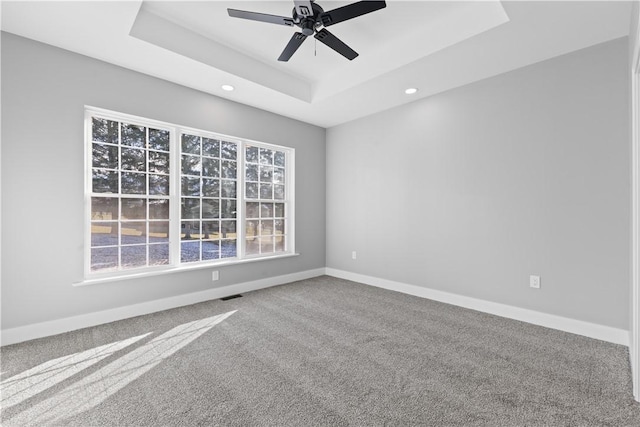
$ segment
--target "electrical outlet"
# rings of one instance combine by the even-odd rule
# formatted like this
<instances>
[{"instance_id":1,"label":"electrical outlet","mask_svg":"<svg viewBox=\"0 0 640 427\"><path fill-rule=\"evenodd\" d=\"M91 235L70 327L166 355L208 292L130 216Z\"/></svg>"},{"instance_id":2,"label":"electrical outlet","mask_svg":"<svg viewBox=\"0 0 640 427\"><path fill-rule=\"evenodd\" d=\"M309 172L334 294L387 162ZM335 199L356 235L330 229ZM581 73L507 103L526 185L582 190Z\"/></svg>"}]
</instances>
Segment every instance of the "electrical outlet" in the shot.
<instances>
[{"instance_id":1,"label":"electrical outlet","mask_svg":"<svg viewBox=\"0 0 640 427\"><path fill-rule=\"evenodd\" d=\"M219 280L219 271L215 270L217 271L212 271L212 281L216 281Z\"/></svg>"},{"instance_id":2,"label":"electrical outlet","mask_svg":"<svg viewBox=\"0 0 640 427\"><path fill-rule=\"evenodd\" d=\"M357 259L357 256L356 251L352 251L352 258L353 260Z\"/></svg>"},{"instance_id":3,"label":"electrical outlet","mask_svg":"<svg viewBox=\"0 0 640 427\"><path fill-rule=\"evenodd\" d=\"M531 275L530 278L530 287L532 288L539 289L541 286L541 280L540 276Z\"/></svg>"}]
</instances>

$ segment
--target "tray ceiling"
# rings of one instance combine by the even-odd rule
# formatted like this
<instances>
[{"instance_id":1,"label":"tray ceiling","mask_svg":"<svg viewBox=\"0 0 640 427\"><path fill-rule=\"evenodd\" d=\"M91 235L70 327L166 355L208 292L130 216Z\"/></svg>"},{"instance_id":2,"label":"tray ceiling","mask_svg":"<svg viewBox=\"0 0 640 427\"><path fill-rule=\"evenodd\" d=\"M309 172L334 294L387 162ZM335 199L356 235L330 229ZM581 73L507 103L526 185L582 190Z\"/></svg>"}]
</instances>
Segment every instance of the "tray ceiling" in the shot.
<instances>
[{"instance_id":1,"label":"tray ceiling","mask_svg":"<svg viewBox=\"0 0 640 427\"><path fill-rule=\"evenodd\" d=\"M290 17L293 1L137 1L115 2L84 1L64 2L2 2L2 30L76 52L216 95L324 127L332 126L575 50L627 35L629 30L630 2L395 1L391 0L384 9L332 26L331 31L361 55L351 62L310 37L288 63L278 62L277 58L296 28L232 18L227 15L227 7ZM318 0L326 11L352 2ZM418 93L409 97L403 93L406 87L419 87ZM232 92L223 92L221 84L231 84L237 89Z\"/></svg>"}]
</instances>

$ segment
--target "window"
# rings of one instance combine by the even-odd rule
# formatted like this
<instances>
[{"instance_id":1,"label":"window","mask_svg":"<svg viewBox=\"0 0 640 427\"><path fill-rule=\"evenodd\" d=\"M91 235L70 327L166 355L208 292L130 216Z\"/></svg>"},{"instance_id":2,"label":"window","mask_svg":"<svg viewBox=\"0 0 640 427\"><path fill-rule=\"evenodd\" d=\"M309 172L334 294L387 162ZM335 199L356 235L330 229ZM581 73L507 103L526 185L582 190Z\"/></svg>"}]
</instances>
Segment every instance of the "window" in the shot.
<instances>
[{"instance_id":1,"label":"window","mask_svg":"<svg viewBox=\"0 0 640 427\"><path fill-rule=\"evenodd\" d=\"M237 177L238 173L237 160L238 147L236 143L184 133L181 138L181 262L185 263L236 257L237 249Z\"/></svg>"},{"instance_id":2,"label":"window","mask_svg":"<svg viewBox=\"0 0 640 427\"><path fill-rule=\"evenodd\" d=\"M91 169L90 254L92 271L105 271L169 264L169 164L170 132L166 129L157 129L94 116L91 120L91 138L92 156Z\"/></svg>"},{"instance_id":3,"label":"window","mask_svg":"<svg viewBox=\"0 0 640 427\"><path fill-rule=\"evenodd\" d=\"M286 153L266 147L246 145L245 152L245 208L246 216L245 251L246 255L270 254L285 251L287 217L286 216L286 185L285 181L286 171Z\"/></svg>"},{"instance_id":4,"label":"window","mask_svg":"<svg viewBox=\"0 0 640 427\"><path fill-rule=\"evenodd\" d=\"M236 262L293 253L293 210L292 196L294 149L240 139L93 108L87 108L87 172L86 273L88 277L125 275L129 273Z\"/></svg>"}]
</instances>

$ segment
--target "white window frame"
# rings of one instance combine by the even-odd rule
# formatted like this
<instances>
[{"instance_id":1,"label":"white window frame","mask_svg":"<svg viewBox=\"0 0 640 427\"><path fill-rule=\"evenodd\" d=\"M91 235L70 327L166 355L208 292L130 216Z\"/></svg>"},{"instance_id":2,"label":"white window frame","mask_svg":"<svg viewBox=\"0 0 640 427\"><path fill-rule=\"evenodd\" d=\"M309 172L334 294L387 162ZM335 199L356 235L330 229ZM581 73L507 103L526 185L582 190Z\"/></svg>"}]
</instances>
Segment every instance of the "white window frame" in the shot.
<instances>
[{"instance_id":1,"label":"white window frame","mask_svg":"<svg viewBox=\"0 0 640 427\"><path fill-rule=\"evenodd\" d=\"M298 255L295 251L295 149L289 147L250 140L127 114L85 105L85 130L84 147L85 151L84 214L84 280L73 285L85 285L204 268L215 268L223 266L288 257ZM147 266L114 271L103 272L91 270L91 199L94 194L92 190L92 120L94 116L111 120L149 127L168 130L170 135L169 156L170 160L169 191L170 208L169 219L169 265ZM180 262L180 232L181 220L180 216L181 196L181 136L184 133L237 143L236 236L236 257L185 263ZM285 215L287 219L285 223L285 251L259 255L245 255L246 220L244 216L245 196L245 145L262 147L284 152L286 156L285 181ZM107 193L94 193L105 197ZM116 194L114 198L121 198L122 194ZM147 193L139 197L148 197Z\"/></svg>"}]
</instances>

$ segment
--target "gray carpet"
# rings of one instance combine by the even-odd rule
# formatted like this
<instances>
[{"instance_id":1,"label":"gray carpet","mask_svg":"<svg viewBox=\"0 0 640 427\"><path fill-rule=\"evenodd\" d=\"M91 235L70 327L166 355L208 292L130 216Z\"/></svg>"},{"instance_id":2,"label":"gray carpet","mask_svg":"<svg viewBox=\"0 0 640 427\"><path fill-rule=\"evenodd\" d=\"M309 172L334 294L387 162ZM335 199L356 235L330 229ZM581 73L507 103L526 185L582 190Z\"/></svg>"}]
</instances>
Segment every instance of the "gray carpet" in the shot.
<instances>
[{"instance_id":1,"label":"gray carpet","mask_svg":"<svg viewBox=\"0 0 640 427\"><path fill-rule=\"evenodd\" d=\"M640 426L640 405L632 400L628 355L624 347L330 277L321 277L244 294L243 298L211 301L2 348L2 425L150 426L199 425L250 426L376 425L473 426Z\"/></svg>"}]
</instances>

